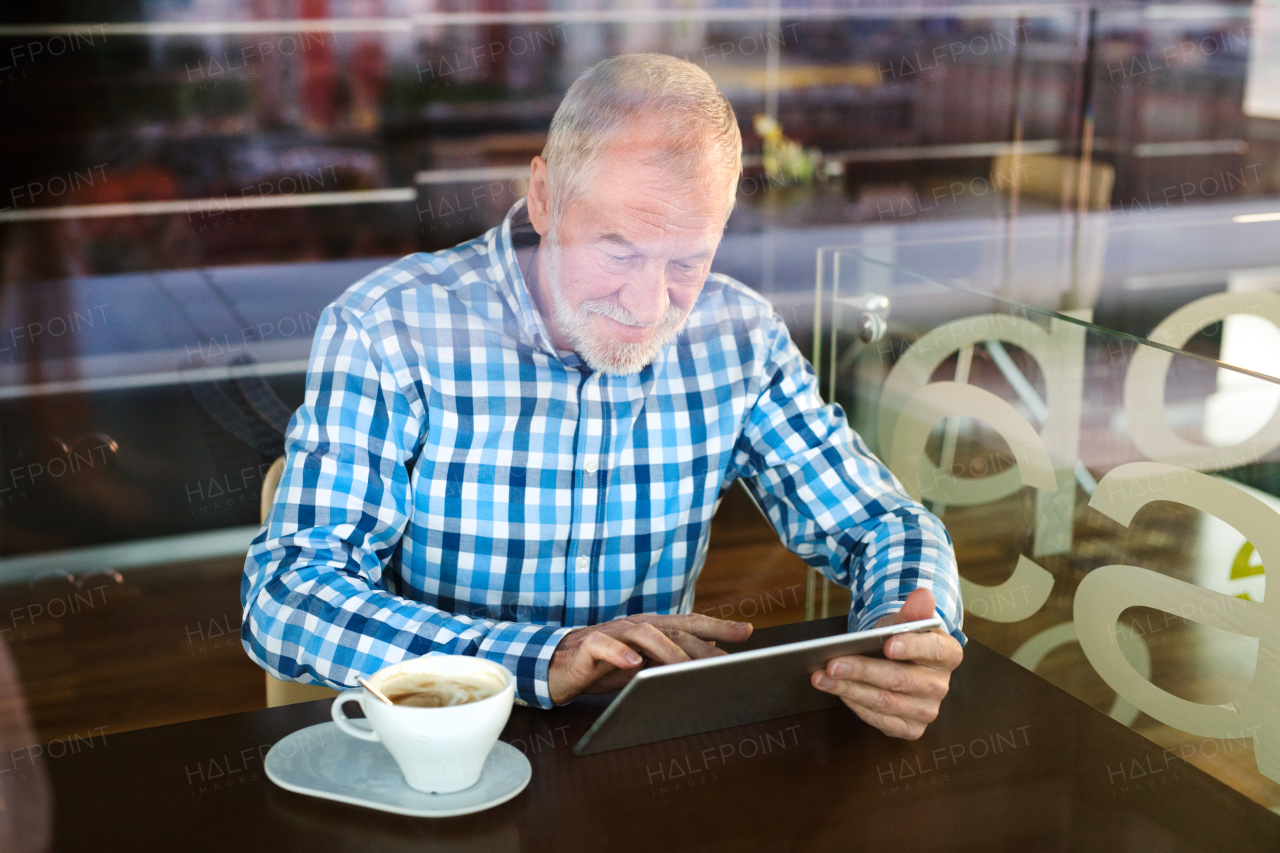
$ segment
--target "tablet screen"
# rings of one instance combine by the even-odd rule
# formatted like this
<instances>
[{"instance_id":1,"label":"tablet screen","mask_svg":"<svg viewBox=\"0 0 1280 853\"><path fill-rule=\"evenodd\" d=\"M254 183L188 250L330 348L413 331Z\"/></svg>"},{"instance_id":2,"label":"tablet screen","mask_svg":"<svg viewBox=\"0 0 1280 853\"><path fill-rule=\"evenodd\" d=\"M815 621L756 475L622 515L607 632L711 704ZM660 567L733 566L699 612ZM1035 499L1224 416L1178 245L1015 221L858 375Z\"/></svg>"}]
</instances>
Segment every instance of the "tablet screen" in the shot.
<instances>
[{"instance_id":1,"label":"tablet screen","mask_svg":"<svg viewBox=\"0 0 1280 853\"><path fill-rule=\"evenodd\" d=\"M573 748L574 755L585 755L793 715L840 705L840 698L813 688L809 676L835 657L853 654L881 656L885 639L899 633L931 630L941 625L941 618L934 618L851 633L845 633L646 669L636 675Z\"/></svg>"}]
</instances>

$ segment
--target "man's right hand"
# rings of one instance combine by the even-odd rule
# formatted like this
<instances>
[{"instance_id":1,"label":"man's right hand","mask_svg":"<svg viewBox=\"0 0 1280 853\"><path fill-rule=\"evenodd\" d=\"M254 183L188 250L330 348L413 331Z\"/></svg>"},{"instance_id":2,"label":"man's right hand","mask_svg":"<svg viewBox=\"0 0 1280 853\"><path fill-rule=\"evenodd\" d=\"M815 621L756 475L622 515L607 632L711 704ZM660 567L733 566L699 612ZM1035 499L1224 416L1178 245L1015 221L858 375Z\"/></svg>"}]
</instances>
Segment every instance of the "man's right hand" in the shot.
<instances>
[{"instance_id":1,"label":"man's right hand","mask_svg":"<svg viewBox=\"0 0 1280 853\"><path fill-rule=\"evenodd\" d=\"M639 614L576 629L565 635L553 653L548 678L551 700L556 704L564 704L582 693L605 693L619 690L642 668L726 654L714 645L715 641L743 642L751 635L752 624L744 622L730 622L699 614L677 615Z\"/></svg>"}]
</instances>

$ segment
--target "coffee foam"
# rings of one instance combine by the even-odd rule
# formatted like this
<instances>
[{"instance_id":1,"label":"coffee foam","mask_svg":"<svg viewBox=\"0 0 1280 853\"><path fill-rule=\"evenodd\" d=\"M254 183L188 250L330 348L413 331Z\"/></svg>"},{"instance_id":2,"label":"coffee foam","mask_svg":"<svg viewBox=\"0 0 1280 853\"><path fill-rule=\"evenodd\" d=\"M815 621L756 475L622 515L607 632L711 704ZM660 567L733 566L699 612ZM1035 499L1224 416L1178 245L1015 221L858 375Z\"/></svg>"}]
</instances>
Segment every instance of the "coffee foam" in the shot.
<instances>
[{"instance_id":1,"label":"coffee foam","mask_svg":"<svg viewBox=\"0 0 1280 853\"><path fill-rule=\"evenodd\" d=\"M397 706L428 708L457 706L484 700L501 692L505 685L503 679L494 674L479 672L464 674L428 673L410 673L393 674L376 686Z\"/></svg>"}]
</instances>

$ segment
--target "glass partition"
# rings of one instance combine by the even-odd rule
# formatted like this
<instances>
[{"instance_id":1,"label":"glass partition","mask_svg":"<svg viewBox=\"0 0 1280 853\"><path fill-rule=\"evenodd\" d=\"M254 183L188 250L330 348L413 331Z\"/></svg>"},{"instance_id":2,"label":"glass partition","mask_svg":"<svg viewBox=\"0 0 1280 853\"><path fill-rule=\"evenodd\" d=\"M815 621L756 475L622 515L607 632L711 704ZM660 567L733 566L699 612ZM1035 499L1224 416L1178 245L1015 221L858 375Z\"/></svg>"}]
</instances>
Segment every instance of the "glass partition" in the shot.
<instances>
[{"instance_id":1,"label":"glass partition","mask_svg":"<svg viewBox=\"0 0 1280 853\"><path fill-rule=\"evenodd\" d=\"M1078 138L1085 6L1016 13L963 5L922 14L796 6L472 11L403 4L358 15L320 2L276 15L232 0L200 4L148 3L133 18L121 7L104 21L0 21L8 157L0 166L0 253L4 288L0 303L0 463L6 473L0 505L0 578L23 580L44 570L39 554L163 539L191 558L227 555L245 546L257 524L256 496L301 393L303 371L318 313L347 286L393 257L455 245L497 224L524 192L529 160L542 150L552 115L569 83L595 62L624 51L658 51L685 57L708 71L734 105L744 136L746 169L716 267L770 296L807 349L812 326L808 266L824 231L998 214L1002 197L986 185L991 159L1055 155ZM118 550L79 556L84 565L137 563ZM941 204L934 185L970 187ZM1024 192L1023 210L1040 204Z\"/></svg>"},{"instance_id":2,"label":"glass partition","mask_svg":"<svg viewBox=\"0 0 1280 853\"><path fill-rule=\"evenodd\" d=\"M734 105L743 135L745 172L715 267L769 296L806 352L813 340L812 259L831 231L930 221L939 213L888 199L925 197L936 183L988 174L990 160L1015 150L1052 155L1078 136L1084 6L1030 12L963 6L919 12L832 9L819 4L607 8L578 3L471 10L458 4L159 2L86 11L60 4L0 16L0 100L6 116L0 183L0 587L10 618L0 628L28 679L23 683L43 738L108 723L114 731L261 705L262 676L239 648L239 574L247 544L258 529L261 492L293 409L302 401L304 371L319 313L348 286L394 257L456 245L493 227L524 192L528 167L568 86L586 67L620 52L650 50L683 56L708 71ZM814 614L804 563L784 547L739 489L721 503L694 608L766 626ZM185 688L158 696L150 709L119 702L122 670L144 680L165 669L183 673ZM957 201L967 216L994 216L997 194L972 192ZM827 588L820 599L830 610L848 605L847 593Z\"/></svg>"},{"instance_id":3,"label":"glass partition","mask_svg":"<svg viewBox=\"0 0 1280 853\"><path fill-rule=\"evenodd\" d=\"M16 658L42 739L108 726L112 731L262 706L262 675L240 648L239 568L259 522L262 485L298 403L318 314L349 285L397 256L453 246L493 227L525 192L528 167L569 84L593 63L628 50L682 55L707 71L734 105L743 135L745 171L714 267L766 295L814 363L826 392L911 490L944 518L959 551L970 633L1272 807L1280 807L1273 751L1275 635L1264 592L1267 521L1277 509L1277 382L1280 371L1280 114L1274 94L1276 19L1264 6L1085 3L911 7L792 4L526 4L249 2L159 0L86 12L77 4L0 13L0 140L0 536L0 635ZM740 490L720 504L694 608L763 625L844 612L850 599L790 554ZM154 700L146 711L122 701L122 671ZM181 672L181 689L168 689L156 672Z\"/></svg>"},{"instance_id":4,"label":"glass partition","mask_svg":"<svg viewBox=\"0 0 1280 853\"><path fill-rule=\"evenodd\" d=\"M1275 726L1280 717L1280 615L1266 594L1264 568L1280 522L1280 380L1264 371L1280 357L1280 297L1257 275L1230 273L1228 288L1181 305L1139 337L1095 324L1089 308L1055 312L1001 295L979 271L999 268L1009 255L993 240L952 243L823 249L820 253L818 304L829 313L815 358L829 393L906 488L943 519L955 543L962 577L967 633L1267 805L1280 807L1280 779ZM1018 247L1031 259L1049 250L1030 239ZM943 264L961 274L953 278L938 273Z\"/></svg>"}]
</instances>

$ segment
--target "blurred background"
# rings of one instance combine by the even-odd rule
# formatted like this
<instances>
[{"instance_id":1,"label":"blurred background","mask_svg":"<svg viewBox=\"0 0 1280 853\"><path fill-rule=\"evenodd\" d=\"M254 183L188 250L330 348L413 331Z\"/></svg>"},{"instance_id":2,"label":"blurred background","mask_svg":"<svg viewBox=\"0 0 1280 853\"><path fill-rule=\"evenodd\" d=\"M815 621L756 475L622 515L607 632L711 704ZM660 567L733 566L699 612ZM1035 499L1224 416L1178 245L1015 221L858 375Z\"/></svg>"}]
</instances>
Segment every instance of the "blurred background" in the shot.
<instances>
[{"instance_id":1,"label":"blurred background","mask_svg":"<svg viewBox=\"0 0 1280 853\"><path fill-rule=\"evenodd\" d=\"M1188 758L1267 806L1280 807L1280 784L1258 768L1249 738L1212 739L1178 726L1178 713L1127 704L1076 639L1085 577L1106 564L1133 564L1207 592L1195 611L1173 616L1135 604L1110 620L1133 667L1181 701L1224 705L1252 688L1260 641L1213 626L1204 601L1264 607L1263 568L1242 523L1167 496L1130 526L1101 517L1097 484L1126 463L1156 460L1247 492L1260 508L1249 523L1264 528L1280 505L1275 433L1280 343L1280 13L1272 3L812 3L352 0L139 0L32 4L0 13L0 638L16 660L41 739L127 729L263 706L263 677L240 649L238 587L244 552L258 525L261 487L300 395L318 313L353 282L395 257L454 245L494 227L518 198L563 92L589 66L618 53L657 50L703 66L734 104L743 132L746 169L716 267L768 296L858 430L951 529L967 581L968 633L1171 749L1195 745ZM849 599L786 551L743 493L726 496L698 588L697 610L766 625L843 612ZM1057 492L1029 485L1010 433L980 419L994 397L1042 439ZM948 381L982 391L972 406L929 408L919 389ZM907 410L931 419L913 456L896 417ZM958 472L946 488L921 476L933 470Z\"/></svg>"}]
</instances>

